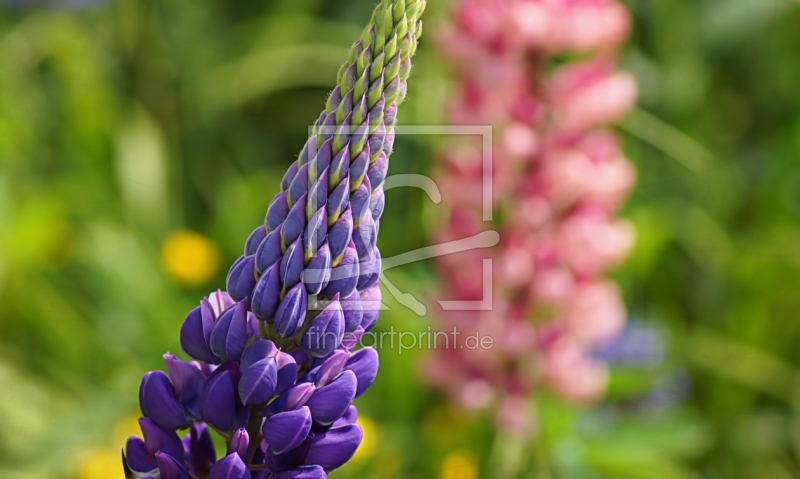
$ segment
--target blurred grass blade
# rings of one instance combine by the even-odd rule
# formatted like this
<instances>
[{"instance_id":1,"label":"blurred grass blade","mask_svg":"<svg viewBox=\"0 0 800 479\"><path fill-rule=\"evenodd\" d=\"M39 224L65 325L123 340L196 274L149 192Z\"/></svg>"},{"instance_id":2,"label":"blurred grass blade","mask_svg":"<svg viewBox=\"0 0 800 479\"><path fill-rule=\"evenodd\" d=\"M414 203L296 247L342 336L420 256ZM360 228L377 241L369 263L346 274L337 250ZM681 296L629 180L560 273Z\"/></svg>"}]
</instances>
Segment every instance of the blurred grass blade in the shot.
<instances>
[{"instance_id":1,"label":"blurred grass blade","mask_svg":"<svg viewBox=\"0 0 800 479\"><path fill-rule=\"evenodd\" d=\"M685 345L685 354L688 360L706 371L786 402L792 404L795 387L795 371L788 363L750 345L735 341L710 332L700 331L689 337Z\"/></svg>"},{"instance_id":2,"label":"blurred grass blade","mask_svg":"<svg viewBox=\"0 0 800 479\"><path fill-rule=\"evenodd\" d=\"M681 201L675 201L672 206L672 219L673 223L672 230L676 235L677 240L686 247L687 251L706 271L723 273L730 260L736 253L736 248L728 234L720 223L709 212L693 203Z\"/></svg>"},{"instance_id":3,"label":"blurred grass blade","mask_svg":"<svg viewBox=\"0 0 800 479\"><path fill-rule=\"evenodd\" d=\"M800 4L798 0L718 0L710 2L706 2L701 10L704 37L715 44L730 41L742 41L746 36L761 28L778 15L786 14L788 9L795 8Z\"/></svg>"},{"instance_id":4,"label":"blurred grass blade","mask_svg":"<svg viewBox=\"0 0 800 479\"><path fill-rule=\"evenodd\" d=\"M709 169L714 162L714 155L706 148L681 131L653 115L640 108L634 108L623 121L619 122L619 127L628 133L660 150L697 175L701 175Z\"/></svg>"},{"instance_id":5,"label":"blurred grass blade","mask_svg":"<svg viewBox=\"0 0 800 479\"><path fill-rule=\"evenodd\" d=\"M203 102L207 108L212 110L233 107L280 90L289 88L320 87L332 88L339 68L347 53L344 45L318 44L307 44L268 49L255 52L212 73L206 83L201 86Z\"/></svg>"}]
</instances>

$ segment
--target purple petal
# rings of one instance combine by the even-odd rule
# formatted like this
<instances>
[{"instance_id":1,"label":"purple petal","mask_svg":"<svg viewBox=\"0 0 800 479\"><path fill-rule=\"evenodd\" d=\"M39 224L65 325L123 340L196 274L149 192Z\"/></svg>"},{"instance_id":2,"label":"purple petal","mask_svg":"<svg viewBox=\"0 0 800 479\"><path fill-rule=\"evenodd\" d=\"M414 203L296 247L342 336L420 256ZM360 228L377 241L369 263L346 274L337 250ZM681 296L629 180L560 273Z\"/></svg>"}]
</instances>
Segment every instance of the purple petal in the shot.
<instances>
[{"instance_id":1,"label":"purple petal","mask_svg":"<svg viewBox=\"0 0 800 479\"><path fill-rule=\"evenodd\" d=\"M125 448L127 465L134 471L141 473L143 473L151 471L157 467L155 463L151 459L146 448L144 441L140 438L136 436L131 436L128 440Z\"/></svg>"},{"instance_id":2,"label":"purple petal","mask_svg":"<svg viewBox=\"0 0 800 479\"><path fill-rule=\"evenodd\" d=\"M367 181L366 173L368 168L370 152L373 149L371 148L362 150L356 158L351 162L349 171L350 179L351 198L351 203L356 191ZM368 184L367 187L363 193L366 193L368 199L370 189Z\"/></svg>"},{"instance_id":3,"label":"purple petal","mask_svg":"<svg viewBox=\"0 0 800 479\"><path fill-rule=\"evenodd\" d=\"M291 288L299 282L304 266L304 254L303 245L299 237L286 249L280 264L280 277L282 285L287 289Z\"/></svg>"},{"instance_id":4,"label":"purple petal","mask_svg":"<svg viewBox=\"0 0 800 479\"><path fill-rule=\"evenodd\" d=\"M284 176L281 183L281 189L284 191L288 189L295 177L298 171L299 165L299 161L295 161L291 163ZM301 152L301 158L305 153L307 155L308 141Z\"/></svg>"},{"instance_id":5,"label":"purple petal","mask_svg":"<svg viewBox=\"0 0 800 479\"><path fill-rule=\"evenodd\" d=\"M341 124L336 130L334 137L334 142L333 144L335 148L342 148L346 147L349 141L350 135L350 129L351 113L348 113L345 119Z\"/></svg>"},{"instance_id":6,"label":"purple petal","mask_svg":"<svg viewBox=\"0 0 800 479\"><path fill-rule=\"evenodd\" d=\"M278 370L277 377L277 382L274 394L281 394L294 385L297 378L297 373L298 371L296 362L293 356L287 353L279 352L275 357Z\"/></svg>"},{"instance_id":7,"label":"purple petal","mask_svg":"<svg viewBox=\"0 0 800 479\"><path fill-rule=\"evenodd\" d=\"M248 342L252 338L259 338L260 336L259 319L250 311L248 311L247 316L247 330Z\"/></svg>"},{"instance_id":8,"label":"purple petal","mask_svg":"<svg viewBox=\"0 0 800 479\"><path fill-rule=\"evenodd\" d=\"M201 392L206 379L199 367L194 364L185 363L169 353L163 355L167 368L169 378L174 388L177 397L183 405L195 415L199 413L198 407Z\"/></svg>"},{"instance_id":9,"label":"purple petal","mask_svg":"<svg viewBox=\"0 0 800 479\"><path fill-rule=\"evenodd\" d=\"M180 338L181 346L185 353L191 357L197 360L209 363L214 363L212 356L207 343L208 339L204 331L208 328L209 333L213 325L213 317L203 315L201 310L204 306L199 306L191 311L187 316L183 322L180 331Z\"/></svg>"},{"instance_id":10,"label":"purple petal","mask_svg":"<svg viewBox=\"0 0 800 479\"><path fill-rule=\"evenodd\" d=\"M243 461L247 461L247 455L249 443L249 436L247 430L244 428L240 428L236 430L231 438L230 446L227 454L237 453Z\"/></svg>"},{"instance_id":11,"label":"purple petal","mask_svg":"<svg viewBox=\"0 0 800 479\"><path fill-rule=\"evenodd\" d=\"M333 90L329 96L327 103L327 110L331 111L337 109L342 99L341 87L338 84Z\"/></svg>"},{"instance_id":12,"label":"purple petal","mask_svg":"<svg viewBox=\"0 0 800 479\"><path fill-rule=\"evenodd\" d=\"M377 284L381 273L381 257L378 248L374 248L371 255L368 258L360 260L359 265L359 274L357 288L359 291L363 291Z\"/></svg>"},{"instance_id":13,"label":"purple petal","mask_svg":"<svg viewBox=\"0 0 800 479\"><path fill-rule=\"evenodd\" d=\"M373 193L379 188L381 188L387 175L389 162L387 156L382 152L369 166L367 174L372 188Z\"/></svg>"},{"instance_id":14,"label":"purple petal","mask_svg":"<svg viewBox=\"0 0 800 479\"><path fill-rule=\"evenodd\" d=\"M288 202L294 208L299 201L308 191L308 171L309 165L305 164L299 168L297 173L290 185L287 191Z\"/></svg>"},{"instance_id":15,"label":"purple petal","mask_svg":"<svg viewBox=\"0 0 800 479\"><path fill-rule=\"evenodd\" d=\"M230 329L234 314L234 309L232 308L222 313L215 323L209 339L209 346L213 354L221 358L226 358L226 353L225 349L228 330Z\"/></svg>"},{"instance_id":16,"label":"purple petal","mask_svg":"<svg viewBox=\"0 0 800 479\"><path fill-rule=\"evenodd\" d=\"M396 103L392 103L386 107L384 114L384 123L391 126L395 125L398 106Z\"/></svg>"},{"instance_id":17,"label":"purple petal","mask_svg":"<svg viewBox=\"0 0 800 479\"><path fill-rule=\"evenodd\" d=\"M237 260L231 268L226 281L227 290L231 297L236 301L240 301L250 296L256 283L255 272L255 256L248 256L241 260Z\"/></svg>"},{"instance_id":18,"label":"purple petal","mask_svg":"<svg viewBox=\"0 0 800 479\"><path fill-rule=\"evenodd\" d=\"M256 254L257 249L261 243L265 238L267 234L266 227L262 225L254 230L247 239L245 243L244 254L246 256L250 256Z\"/></svg>"},{"instance_id":19,"label":"purple petal","mask_svg":"<svg viewBox=\"0 0 800 479\"><path fill-rule=\"evenodd\" d=\"M330 140L336 126L336 113L335 111L325 116L325 117L320 124L320 127L318 135L318 141L326 141Z\"/></svg>"},{"instance_id":20,"label":"purple petal","mask_svg":"<svg viewBox=\"0 0 800 479\"><path fill-rule=\"evenodd\" d=\"M162 371L153 371L145 374L140 385L139 395L140 407L144 416L151 419L162 428L175 430L187 427L188 423L183 405L177 400L174 388L166 374Z\"/></svg>"},{"instance_id":21,"label":"purple petal","mask_svg":"<svg viewBox=\"0 0 800 479\"><path fill-rule=\"evenodd\" d=\"M324 357L328 355L340 345L344 330L344 317L338 299L338 294L325 307L311 322L303 337L301 347L309 354L316 357Z\"/></svg>"},{"instance_id":22,"label":"purple petal","mask_svg":"<svg viewBox=\"0 0 800 479\"><path fill-rule=\"evenodd\" d=\"M265 421L262 427L262 433L265 440L275 454L281 454L298 446L306 439L311 429L312 419L310 411L308 407L304 406L296 410L278 413L272 416Z\"/></svg>"},{"instance_id":23,"label":"purple petal","mask_svg":"<svg viewBox=\"0 0 800 479\"><path fill-rule=\"evenodd\" d=\"M355 424L357 420L358 416L358 412L355 406L351 405L342 417L335 421L333 426L334 428L343 426L349 424Z\"/></svg>"},{"instance_id":24,"label":"purple petal","mask_svg":"<svg viewBox=\"0 0 800 479\"><path fill-rule=\"evenodd\" d=\"M322 171L331 164L331 157L333 154L333 149L331 144L331 140L325 140L320 146L313 158L309 163L311 163L309 171L313 173L315 179L322 176Z\"/></svg>"},{"instance_id":25,"label":"purple petal","mask_svg":"<svg viewBox=\"0 0 800 479\"><path fill-rule=\"evenodd\" d=\"M201 404L201 413L203 420L218 429L224 431L232 429L236 416L236 402L233 373L229 370L225 370L219 374L212 376L206 384L203 392Z\"/></svg>"},{"instance_id":26,"label":"purple petal","mask_svg":"<svg viewBox=\"0 0 800 479\"><path fill-rule=\"evenodd\" d=\"M347 246L350 242L353 229L353 223L351 209L349 204L341 214L338 219L330 229L328 236L328 246L334 263L338 263L341 259Z\"/></svg>"},{"instance_id":27,"label":"purple petal","mask_svg":"<svg viewBox=\"0 0 800 479\"><path fill-rule=\"evenodd\" d=\"M362 261L370 256L375 248L377 237L377 227L373 219L368 216L365 220L359 223L358 227L354 228L352 239L357 251L358 257Z\"/></svg>"},{"instance_id":28,"label":"purple petal","mask_svg":"<svg viewBox=\"0 0 800 479\"><path fill-rule=\"evenodd\" d=\"M326 206L326 212L328 219L328 225L329 227L338 220L339 217L347 207L350 199L349 178L348 176L344 176L343 178L329 196Z\"/></svg>"},{"instance_id":29,"label":"purple petal","mask_svg":"<svg viewBox=\"0 0 800 479\"><path fill-rule=\"evenodd\" d=\"M304 283L297 283L293 288L289 290L281 302L275 315L275 319L274 326L277 333L283 336L289 337L297 334L303 325L305 319L307 307L307 296Z\"/></svg>"},{"instance_id":30,"label":"purple petal","mask_svg":"<svg viewBox=\"0 0 800 479\"><path fill-rule=\"evenodd\" d=\"M357 380L355 374L351 371L344 371L339 377L326 386L316 390L306 404L309 408L314 419L318 423L325 425L331 424L342 416L347 410L355 397L357 385Z\"/></svg>"},{"instance_id":31,"label":"purple petal","mask_svg":"<svg viewBox=\"0 0 800 479\"><path fill-rule=\"evenodd\" d=\"M225 347L226 355L230 360L236 361L240 359L249 336L248 331L248 310L246 302L241 302L233 308L233 315L230 326L227 332Z\"/></svg>"},{"instance_id":32,"label":"purple petal","mask_svg":"<svg viewBox=\"0 0 800 479\"><path fill-rule=\"evenodd\" d=\"M365 331L370 331L377 321L381 306L381 292L379 284L376 284L360 292L360 294L363 311L363 316L361 326Z\"/></svg>"},{"instance_id":33,"label":"purple petal","mask_svg":"<svg viewBox=\"0 0 800 479\"><path fill-rule=\"evenodd\" d=\"M281 232L282 226L278 225L274 231L271 231L258 247L255 253L256 263L256 270L260 273L262 273L280 260L282 255L281 242Z\"/></svg>"},{"instance_id":34,"label":"purple petal","mask_svg":"<svg viewBox=\"0 0 800 479\"><path fill-rule=\"evenodd\" d=\"M340 301L344 316L345 332L354 332L360 325L362 320L363 314L359 292L354 290L354 292Z\"/></svg>"},{"instance_id":35,"label":"purple petal","mask_svg":"<svg viewBox=\"0 0 800 479\"><path fill-rule=\"evenodd\" d=\"M217 462L211 470L207 479L251 479L251 475L245 464L239 456L238 454L229 454L229 455Z\"/></svg>"},{"instance_id":36,"label":"purple petal","mask_svg":"<svg viewBox=\"0 0 800 479\"><path fill-rule=\"evenodd\" d=\"M303 195L292 207L282 227L281 233L282 239L282 244L287 246L294 242L302 233L305 229L306 223L305 204L306 206L306 195Z\"/></svg>"},{"instance_id":37,"label":"purple petal","mask_svg":"<svg viewBox=\"0 0 800 479\"><path fill-rule=\"evenodd\" d=\"M352 354L343 369L351 371L356 375L358 386L356 392L356 397L360 396L369 388L376 378L379 365L379 359L377 351L371 347L366 347Z\"/></svg>"},{"instance_id":38,"label":"purple petal","mask_svg":"<svg viewBox=\"0 0 800 479\"><path fill-rule=\"evenodd\" d=\"M255 363L266 358L274 357L280 352L272 341L268 340L259 340L248 346L242 355L240 363L240 369L243 371L247 369Z\"/></svg>"},{"instance_id":39,"label":"purple petal","mask_svg":"<svg viewBox=\"0 0 800 479\"><path fill-rule=\"evenodd\" d=\"M309 217L307 226L303 236L304 240L304 249L311 254L319 250L326 238L328 224L324 204Z\"/></svg>"},{"instance_id":40,"label":"purple petal","mask_svg":"<svg viewBox=\"0 0 800 479\"><path fill-rule=\"evenodd\" d=\"M211 309L211 313L213 314L212 321L216 319L221 313L235 304L235 302L228 293L219 290L211 293L206 301Z\"/></svg>"},{"instance_id":41,"label":"purple petal","mask_svg":"<svg viewBox=\"0 0 800 479\"><path fill-rule=\"evenodd\" d=\"M314 175L318 178L322 176L322 172L330 165L332 156L332 142L330 139L323 142L316 154L312 162Z\"/></svg>"},{"instance_id":42,"label":"purple petal","mask_svg":"<svg viewBox=\"0 0 800 479\"><path fill-rule=\"evenodd\" d=\"M362 94L361 98L356 100L353 105L353 119L354 124L360 124L362 129L365 125L363 122L366 120L368 111L368 100L366 94Z\"/></svg>"},{"instance_id":43,"label":"purple petal","mask_svg":"<svg viewBox=\"0 0 800 479\"><path fill-rule=\"evenodd\" d=\"M384 140L383 145L382 151L386 156L390 156L391 154L395 138L395 134L394 129L389 129ZM396 115L396 105L393 111L391 105L387 109L385 115L385 120L387 125L391 125Z\"/></svg>"},{"instance_id":44,"label":"purple petal","mask_svg":"<svg viewBox=\"0 0 800 479\"><path fill-rule=\"evenodd\" d=\"M347 153L344 148L333 159L329 168L329 181L328 185L329 189L341 184L342 179L348 176L350 159L346 154ZM349 186L347 186L347 190L349 191Z\"/></svg>"},{"instance_id":45,"label":"purple petal","mask_svg":"<svg viewBox=\"0 0 800 479\"><path fill-rule=\"evenodd\" d=\"M191 426L189 437L190 451L188 455L188 460L191 472L196 475L200 475L205 474L216 461L216 455L213 443L207 427L204 423L195 423Z\"/></svg>"},{"instance_id":46,"label":"purple petal","mask_svg":"<svg viewBox=\"0 0 800 479\"><path fill-rule=\"evenodd\" d=\"M328 282L331 274L331 262L332 260L330 250L327 242L324 242L319 248L309 262L307 267L303 272L301 278L306 287L307 294L313 295L317 295Z\"/></svg>"},{"instance_id":47,"label":"purple petal","mask_svg":"<svg viewBox=\"0 0 800 479\"><path fill-rule=\"evenodd\" d=\"M283 191L275 196L269 206L268 209L265 220L266 226L269 231L275 231L286 219L289 212L289 206L287 200L287 192Z\"/></svg>"},{"instance_id":48,"label":"purple petal","mask_svg":"<svg viewBox=\"0 0 800 479\"><path fill-rule=\"evenodd\" d=\"M328 195L328 173L326 169L316 174L318 178L309 189L307 201L307 211L316 211L324 207L327 201Z\"/></svg>"},{"instance_id":49,"label":"purple petal","mask_svg":"<svg viewBox=\"0 0 800 479\"><path fill-rule=\"evenodd\" d=\"M264 403L273 395L277 381L277 367L274 358L266 358L256 362L246 370L243 371L238 387L239 396L245 404L260 404Z\"/></svg>"},{"instance_id":50,"label":"purple petal","mask_svg":"<svg viewBox=\"0 0 800 479\"><path fill-rule=\"evenodd\" d=\"M374 221L377 221L381 216L383 212L385 205L385 195L383 189L379 189L373 193L370 199L370 206L371 216Z\"/></svg>"},{"instance_id":51,"label":"purple petal","mask_svg":"<svg viewBox=\"0 0 800 479\"><path fill-rule=\"evenodd\" d=\"M359 112L362 117L353 119L354 124L357 123L361 123L352 132L350 139L350 147L353 151L352 157L358 154L363 154L369 158L370 151L368 151L368 146L366 142L369 132L369 126L363 117L363 113Z\"/></svg>"},{"instance_id":52,"label":"purple petal","mask_svg":"<svg viewBox=\"0 0 800 479\"><path fill-rule=\"evenodd\" d=\"M384 113L385 99L383 95L381 95L376 103L370 110L368 114L369 125L375 125L379 124L382 125ZM410 34L407 34L408 40L410 43L411 39Z\"/></svg>"},{"instance_id":53,"label":"purple petal","mask_svg":"<svg viewBox=\"0 0 800 479\"><path fill-rule=\"evenodd\" d=\"M355 331L351 332L347 332L344 334L341 347L351 351L359 342L363 336L365 332L363 328L360 325Z\"/></svg>"},{"instance_id":54,"label":"purple petal","mask_svg":"<svg viewBox=\"0 0 800 479\"><path fill-rule=\"evenodd\" d=\"M334 379L342 372L344 366L350 358L350 354L348 351L339 349L333 352L323 363L316 372L314 376L315 383L317 387L323 387L330 383Z\"/></svg>"},{"instance_id":55,"label":"purple petal","mask_svg":"<svg viewBox=\"0 0 800 479\"><path fill-rule=\"evenodd\" d=\"M273 318L280 302L280 294L281 288L279 276L280 272L279 264L276 262L263 273L259 279L254 289L251 304L251 308L254 314L265 321Z\"/></svg>"},{"instance_id":56,"label":"purple petal","mask_svg":"<svg viewBox=\"0 0 800 479\"><path fill-rule=\"evenodd\" d=\"M247 310L247 306L245 302L240 302L235 307L225 311L215 324L210 337L210 346L213 353L221 357L236 361L240 359L242 353L248 337Z\"/></svg>"},{"instance_id":57,"label":"purple petal","mask_svg":"<svg viewBox=\"0 0 800 479\"><path fill-rule=\"evenodd\" d=\"M371 212L369 207L371 192L371 185L368 177L364 177L361 183L351 194L350 206L351 206L354 224L357 225L367 217Z\"/></svg>"},{"instance_id":58,"label":"purple petal","mask_svg":"<svg viewBox=\"0 0 800 479\"><path fill-rule=\"evenodd\" d=\"M333 428L313 438L311 446L306 457L305 463L311 465L313 464L321 466L324 470L329 471L336 469L348 461L354 454L361 442L363 434L359 426L352 424L337 428Z\"/></svg>"},{"instance_id":59,"label":"purple petal","mask_svg":"<svg viewBox=\"0 0 800 479\"><path fill-rule=\"evenodd\" d=\"M306 455L311 444L311 435L300 444L300 445L281 454L277 454L269 448L267 448L265 462L268 468L275 473L295 470L303 464Z\"/></svg>"},{"instance_id":60,"label":"purple petal","mask_svg":"<svg viewBox=\"0 0 800 479\"><path fill-rule=\"evenodd\" d=\"M319 466L313 465L315 466L303 466L295 470L282 472L275 475L275 479L327 479L327 476L323 469Z\"/></svg>"},{"instance_id":61,"label":"purple petal","mask_svg":"<svg viewBox=\"0 0 800 479\"><path fill-rule=\"evenodd\" d=\"M385 126L381 123L376 129L370 136L368 141L370 152L374 152L375 161L377 161L377 157L382 151L383 144L385 137ZM372 110L369 114L372 115Z\"/></svg>"},{"instance_id":62,"label":"purple petal","mask_svg":"<svg viewBox=\"0 0 800 479\"><path fill-rule=\"evenodd\" d=\"M191 479L191 477L183 465L174 458L169 455L162 452L159 452L155 454L158 465L161 479Z\"/></svg>"},{"instance_id":63,"label":"purple petal","mask_svg":"<svg viewBox=\"0 0 800 479\"><path fill-rule=\"evenodd\" d=\"M173 457L182 461L184 457L183 443L175 432L164 429L148 418L140 418L139 422L146 448L149 457L155 457L156 452L163 452Z\"/></svg>"},{"instance_id":64,"label":"purple petal","mask_svg":"<svg viewBox=\"0 0 800 479\"><path fill-rule=\"evenodd\" d=\"M310 397L312 396L316 389L312 383L303 383L297 385L284 393L285 399L285 410L294 410L304 406Z\"/></svg>"},{"instance_id":65,"label":"purple petal","mask_svg":"<svg viewBox=\"0 0 800 479\"><path fill-rule=\"evenodd\" d=\"M343 297L346 297L353 293L357 285L359 273L359 268L357 252L351 240L343 255L341 261L332 269L331 278L326 287L323 289L322 294L326 296L331 297L338 293Z\"/></svg>"}]
</instances>

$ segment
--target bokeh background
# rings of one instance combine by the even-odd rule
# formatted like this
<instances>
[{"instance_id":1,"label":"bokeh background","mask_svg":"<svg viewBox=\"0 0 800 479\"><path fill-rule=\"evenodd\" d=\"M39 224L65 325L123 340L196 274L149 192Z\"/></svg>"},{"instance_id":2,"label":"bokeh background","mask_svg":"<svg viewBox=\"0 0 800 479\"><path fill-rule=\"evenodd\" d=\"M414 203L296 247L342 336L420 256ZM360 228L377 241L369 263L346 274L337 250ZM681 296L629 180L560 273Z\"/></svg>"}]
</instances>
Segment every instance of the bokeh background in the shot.
<instances>
[{"instance_id":1,"label":"bokeh background","mask_svg":"<svg viewBox=\"0 0 800 479\"><path fill-rule=\"evenodd\" d=\"M180 352L177 331L183 318L202 296L224 285L224 276L251 229L260 222L287 165L297 154L333 83L350 41L357 37L373 6L373 0L171 0L5 0L0 6L0 477L7 479L122 479L118 450L136 429L138 381L146 370L160 368L164 351ZM637 225L638 243L632 258L613 275L622 283L632 322L612 360L614 366L608 398L591 408L569 406L543 393L536 400L540 433L526 452L528 478L732 479L800 477L800 93L800 3L789 0L626 0L634 19L634 31L621 62L639 81L639 106L618 127L628 155L638 167L639 184L623 213ZM501 448L487 417L466 415L420 385L419 370L425 351L382 352L381 372L370 393L358 400L366 440L354 459L333 478L494 478L492 464ZM414 189L389 191L379 244L384 257L428 245L430 201ZM440 123L447 78L428 35L421 46L400 123ZM435 138L398 136L390 173L427 173L434 165ZM386 273L401 290L423 297L435 280L430 264L416 263ZM432 319L419 316L389 298L378 328L423 331ZM447 11L447 1L430 1L427 33Z\"/></svg>"}]
</instances>

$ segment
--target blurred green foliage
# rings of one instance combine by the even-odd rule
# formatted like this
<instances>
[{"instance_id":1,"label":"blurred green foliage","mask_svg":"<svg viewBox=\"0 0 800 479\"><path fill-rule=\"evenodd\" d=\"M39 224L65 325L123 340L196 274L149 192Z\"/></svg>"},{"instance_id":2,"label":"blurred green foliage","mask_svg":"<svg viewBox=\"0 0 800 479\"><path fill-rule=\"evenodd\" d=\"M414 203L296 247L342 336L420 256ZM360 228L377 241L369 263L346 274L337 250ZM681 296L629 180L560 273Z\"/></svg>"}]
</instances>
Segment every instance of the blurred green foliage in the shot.
<instances>
[{"instance_id":1,"label":"blurred green foliage","mask_svg":"<svg viewBox=\"0 0 800 479\"><path fill-rule=\"evenodd\" d=\"M128 429L115 423L136 414L136 390L143 371L161 367L160 354L178 350L179 323L201 296L223 285L226 266L237 257L247 233L259 223L288 163L295 157L335 78L336 71L372 6L372 0L187 1L114 0L74 4L13 2L0 6L0 478L77 478L87 450L116 450ZM616 369L608 401L589 411L571 408L545 395L536 399L541 435L514 458L515 445L494 436L488 418L464 416L420 385L418 370L424 351L383 352L381 373L371 393L359 400L363 415L374 423L369 456L357 458L335 477L437 477L443 458L457 450L477 459L482 477L495 478L497 461L521 460L530 478L788 478L800 476L800 221L800 4L789 0L628 0L636 27L621 63L640 80L640 106L620 126L628 154L637 164L641 181L625 212L638 226L638 249L618 274L632 315L663 327L671 345L667 362L655 370ZM221 251L223 266L203 288L187 287L167 273L159 253L170 232L183 229L201 232ZM424 207L428 201L418 190L396 189L388 193L380 243L384 257L426 245ZM401 123L436 123L446 84L427 27ZM433 138L399 137L391 171L423 173L433 166ZM434 281L424 263L391 270L387 275L402 291L423 292ZM380 327L420 332L428 323L390 299ZM639 408L654 386L676 397L672 403L658 408ZM430 19L446 14L443 2L431 6Z\"/></svg>"}]
</instances>

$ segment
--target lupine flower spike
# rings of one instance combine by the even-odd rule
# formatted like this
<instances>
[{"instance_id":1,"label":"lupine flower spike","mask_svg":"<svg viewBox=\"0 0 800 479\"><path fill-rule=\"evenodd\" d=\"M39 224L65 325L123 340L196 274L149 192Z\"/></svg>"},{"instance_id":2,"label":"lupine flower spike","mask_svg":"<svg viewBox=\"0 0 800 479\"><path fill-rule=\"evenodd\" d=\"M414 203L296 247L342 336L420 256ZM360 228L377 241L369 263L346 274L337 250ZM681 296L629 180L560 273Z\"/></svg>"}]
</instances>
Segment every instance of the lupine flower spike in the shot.
<instances>
[{"instance_id":1,"label":"lupine flower spike","mask_svg":"<svg viewBox=\"0 0 800 479\"><path fill-rule=\"evenodd\" d=\"M313 133L283 178L282 187L269 206L264 222L245 240L244 253L231 267L227 279L227 292L214 292L186 316L180 331L181 349L195 361L189 363L165 354L166 372L156 371L145 374L139 391L142 437L131 436L123 454L123 465L128 479L320 479L349 460L363 439L353 400L365 392L377 375L378 355L372 347L353 351L358 339L376 323L380 293L377 282L381 264L376 242L384 202L383 187L393 143L397 109L406 94L406 83L422 26L420 18L425 6L425 0L383 0L339 72L336 85L313 129ZM223 457L217 457L210 436L211 429L225 438L228 447ZM186 430L182 439L176 431Z\"/></svg>"},{"instance_id":2,"label":"lupine flower spike","mask_svg":"<svg viewBox=\"0 0 800 479\"><path fill-rule=\"evenodd\" d=\"M442 331L461 330L461 339L478 333L494 340L490 350L459 345L434 351L425 370L430 384L447 392L459 404L469 409L495 405L499 427L527 436L535 422L527 410L531 393L546 386L568 401L589 402L602 395L608 374L604 363L591 354L593 348L621 330L626 316L617 285L602 277L605 270L622 260L633 243L634 231L628 222L615 218L618 207L635 182L635 171L621 152L614 134L603 127L621 117L635 101L636 85L630 74L615 69L615 56L629 29L629 15L619 0L455 0L452 26L439 38L441 47L455 69L457 84L449 101L448 118L454 124L493 125L492 204L501 238L497 246L488 250L474 250L438 258L445 300L479 300L483 299L482 259L492 258L492 311L444 311L438 315ZM443 149L439 183L446 214L435 237L439 243L471 236L483 230L480 195L483 169L480 144L461 143L460 147Z\"/></svg>"}]
</instances>

